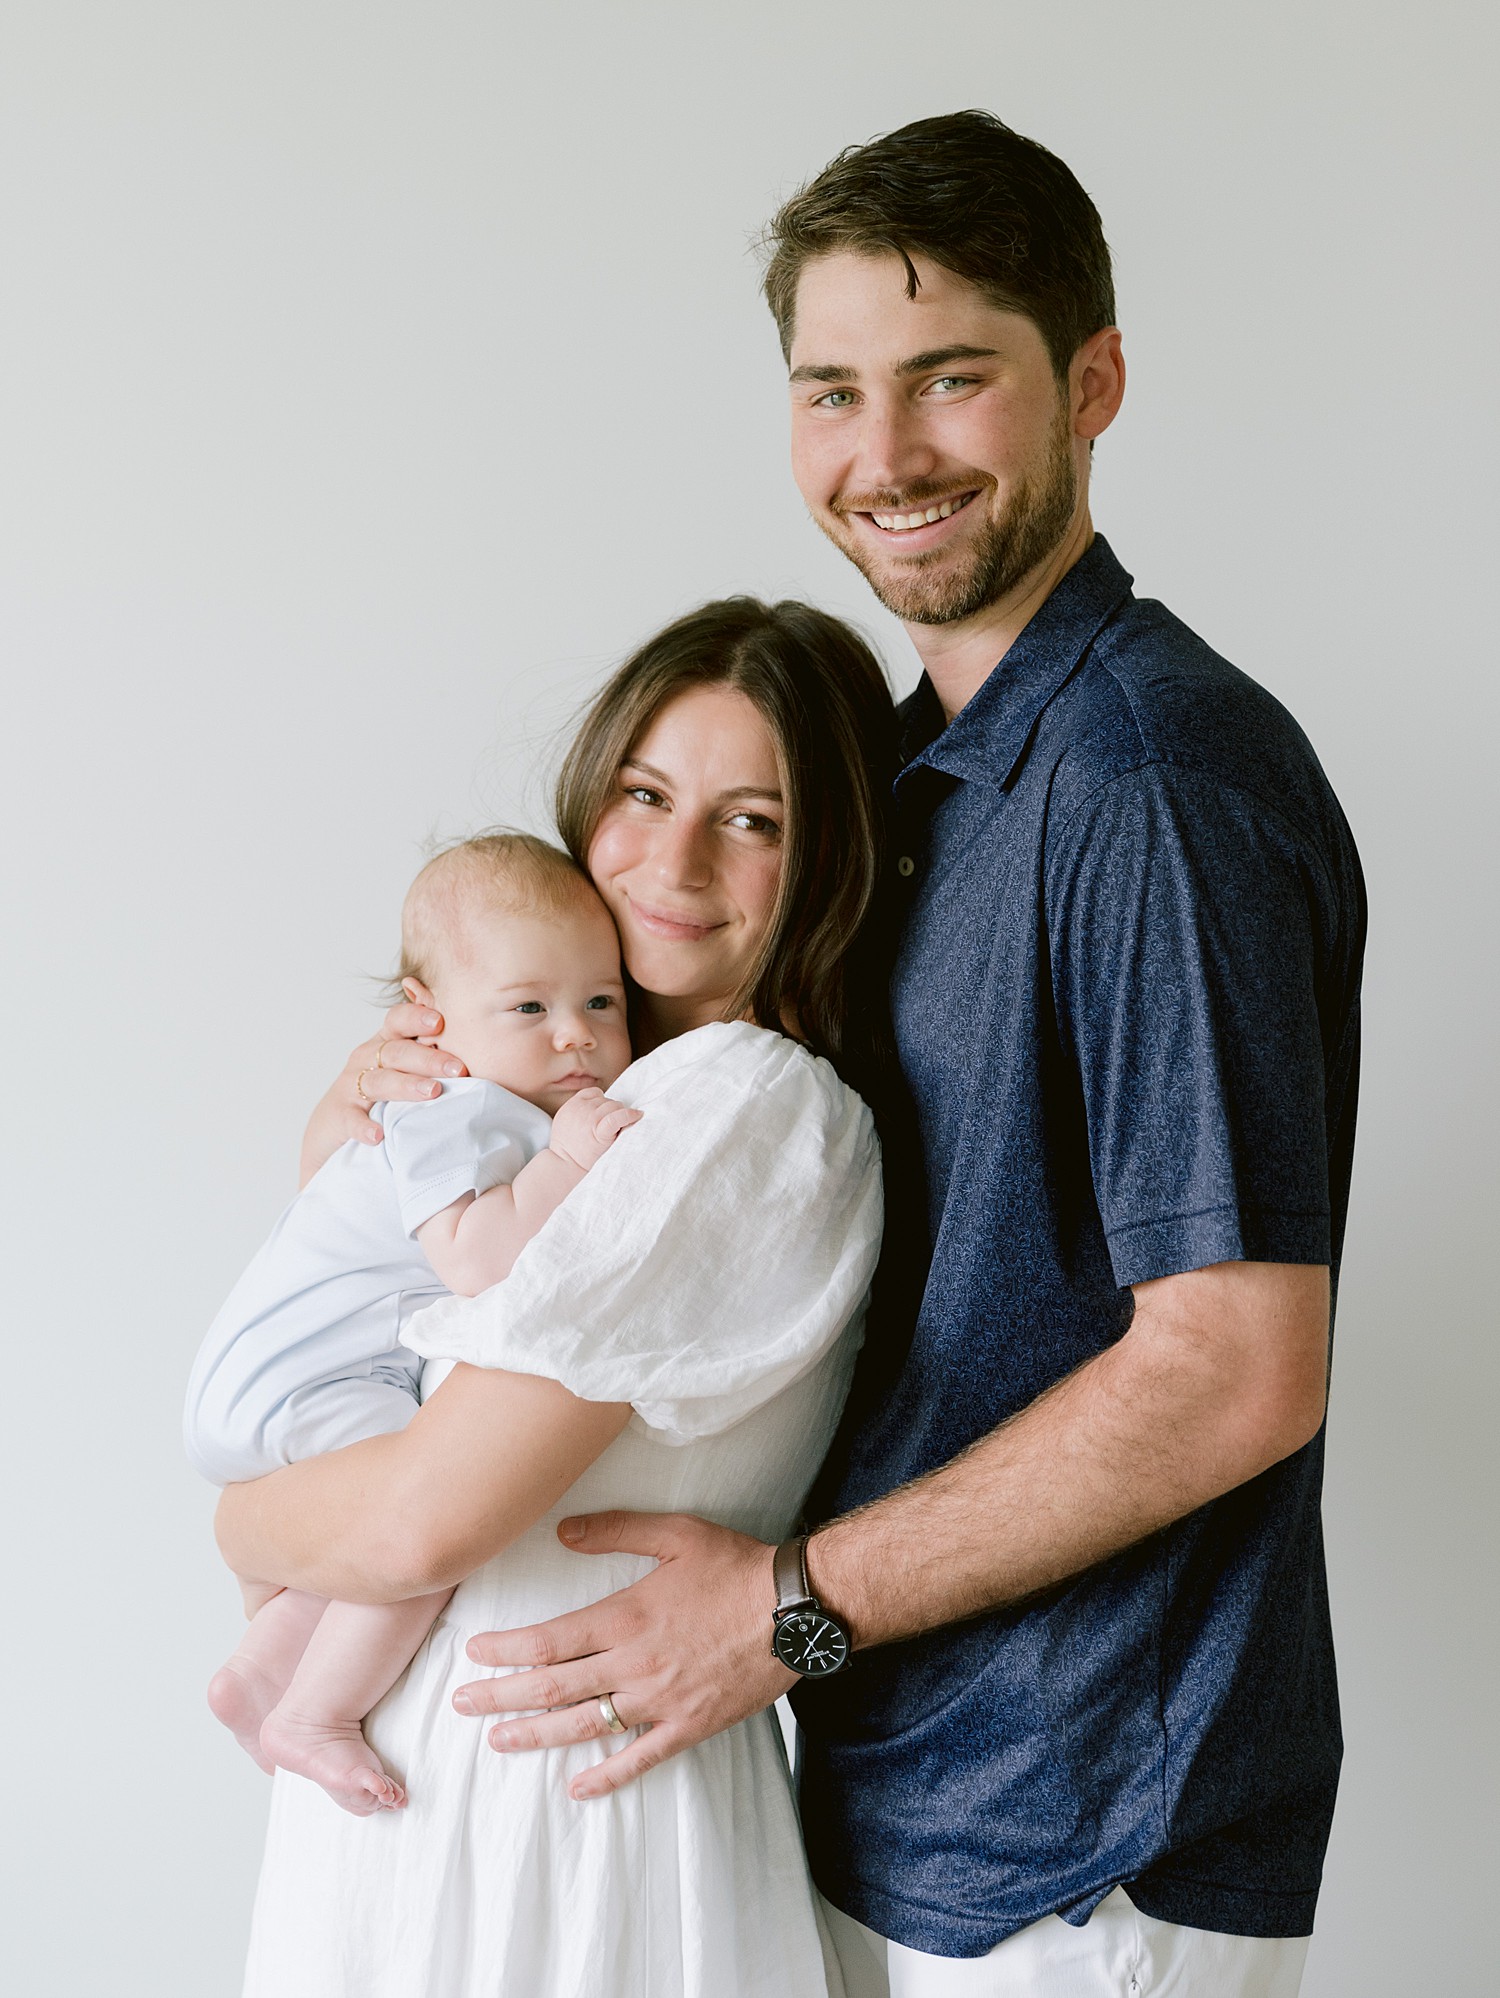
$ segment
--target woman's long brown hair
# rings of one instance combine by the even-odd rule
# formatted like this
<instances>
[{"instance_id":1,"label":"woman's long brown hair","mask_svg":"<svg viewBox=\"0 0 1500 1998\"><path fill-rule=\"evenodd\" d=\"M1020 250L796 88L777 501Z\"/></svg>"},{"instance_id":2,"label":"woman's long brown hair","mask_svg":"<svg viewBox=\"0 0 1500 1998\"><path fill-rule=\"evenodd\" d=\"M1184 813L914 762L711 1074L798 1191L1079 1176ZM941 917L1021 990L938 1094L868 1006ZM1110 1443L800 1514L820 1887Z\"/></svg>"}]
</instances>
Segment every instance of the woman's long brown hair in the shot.
<instances>
[{"instance_id":1,"label":"woman's long brown hair","mask_svg":"<svg viewBox=\"0 0 1500 1998\"><path fill-rule=\"evenodd\" d=\"M884 673L869 647L843 622L804 603L738 596L708 603L655 635L618 669L587 712L563 764L556 791L556 818L563 842L581 865L618 783L618 772L656 715L673 698L696 687L724 685L746 695L764 718L774 743L785 807L781 873L772 920L728 1014L788 1031L829 1060L878 1110L888 1091L892 1063L887 994L890 934L886 873L888 800L896 761L896 713Z\"/></svg>"}]
</instances>

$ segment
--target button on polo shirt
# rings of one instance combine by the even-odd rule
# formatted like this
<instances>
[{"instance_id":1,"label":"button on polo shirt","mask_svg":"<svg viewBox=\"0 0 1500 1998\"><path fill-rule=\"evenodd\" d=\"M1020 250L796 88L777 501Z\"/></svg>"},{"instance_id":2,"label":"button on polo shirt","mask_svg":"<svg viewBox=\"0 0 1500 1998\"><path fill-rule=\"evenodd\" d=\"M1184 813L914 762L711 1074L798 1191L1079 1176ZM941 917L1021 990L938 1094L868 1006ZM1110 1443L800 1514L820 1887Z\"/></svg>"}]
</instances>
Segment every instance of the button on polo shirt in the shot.
<instances>
[{"instance_id":1,"label":"button on polo shirt","mask_svg":"<svg viewBox=\"0 0 1500 1998\"><path fill-rule=\"evenodd\" d=\"M1287 712L1159 605L1140 600L1104 540L1096 538L968 705L948 725L926 679L905 707L906 761L897 785L899 884L909 899L892 998L898 1045L916 1116L920 1173L892 1172L886 1255L851 1405L814 1504L816 1518L849 1510L947 1461L1127 1331L1135 1284L1233 1259L1330 1265L1337 1282L1353 1142L1364 899L1352 836L1309 744ZM1289 1459L1140 1544L1026 1604L862 1655L839 1677L800 1690L803 1822L816 1881L836 1904L888 1937L938 1955L975 1956L1049 1912L1079 1924L1117 1883L1157 1918L1241 1935L1300 1935L1310 1931L1341 1751L1319 1519L1323 1434Z\"/></svg>"}]
</instances>

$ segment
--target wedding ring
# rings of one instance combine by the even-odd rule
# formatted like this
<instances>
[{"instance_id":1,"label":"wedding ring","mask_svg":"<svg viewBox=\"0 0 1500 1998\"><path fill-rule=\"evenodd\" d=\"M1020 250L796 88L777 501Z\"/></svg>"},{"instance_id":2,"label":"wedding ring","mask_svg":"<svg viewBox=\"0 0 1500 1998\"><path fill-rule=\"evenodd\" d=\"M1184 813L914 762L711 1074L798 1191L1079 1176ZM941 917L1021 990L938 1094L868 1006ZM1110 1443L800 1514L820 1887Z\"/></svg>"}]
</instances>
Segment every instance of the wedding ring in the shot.
<instances>
[{"instance_id":1,"label":"wedding ring","mask_svg":"<svg viewBox=\"0 0 1500 1998\"><path fill-rule=\"evenodd\" d=\"M600 1712L610 1732L617 1734L626 1732L627 1728L616 1711L610 1696L606 1694L599 1697L597 1704Z\"/></svg>"},{"instance_id":2,"label":"wedding ring","mask_svg":"<svg viewBox=\"0 0 1500 1998\"><path fill-rule=\"evenodd\" d=\"M362 1069L357 1073L355 1086L357 1098L368 1107L373 1104L374 1099L367 1095L363 1087L363 1077L372 1071L367 1067Z\"/></svg>"},{"instance_id":3,"label":"wedding ring","mask_svg":"<svg viewBox=\"0 0 1500 1998\"><path fill-rule=\"evenodd\" d=\"M391 1044L390 1038L381 1041L378 1046L374 1068L378 1070L383 1067L383 1051L385 1046Z\"/></svg>"}]
</instances>

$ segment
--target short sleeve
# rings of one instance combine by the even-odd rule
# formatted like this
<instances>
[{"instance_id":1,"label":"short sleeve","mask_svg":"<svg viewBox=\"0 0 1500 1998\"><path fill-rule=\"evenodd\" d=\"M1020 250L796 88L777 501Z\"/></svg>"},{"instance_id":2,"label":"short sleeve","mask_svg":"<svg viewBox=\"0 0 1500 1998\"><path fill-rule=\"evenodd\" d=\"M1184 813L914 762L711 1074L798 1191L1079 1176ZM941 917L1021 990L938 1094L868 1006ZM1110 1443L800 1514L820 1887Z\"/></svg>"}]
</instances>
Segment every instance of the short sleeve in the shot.
<instances>
[{"instance_id":1,"label":"short sleeve","mask_svg":"<svg viewBox=\"0 0 1500 1998\"><path fill-rule=\"evenodd\" d=\"M482 1079L466 1077L442 1083L442 1096L430 1101L381 1104L385 1146L403 1228L409 1238L427 1220L467 1192L480 1193L511 1180L522 1166L548 1143L551 1122L546 1113L506 1089Z\"/></svg>"},{"instance_id":2,"label":"short sleeve","mask_svg":"<svg viewBox=\"0 0 1500 1998\"><path fill-rule=\"evenodd\" d=\"M722 1431L754 1411L816 1363L860 1312L873 1274L882 1229L879 1153L869 1110L827 1064L780 1035L743 1023L722 1023L679 1037L631 1066L609 1093L643 1111L525 1248L506 1281L475 1299L448 1298L414 1317L402 1336L418 1354L557 1379L583 1399L631 1402L641 1422L661 1439L679 1443Z\"/></svg>"},{"instance_id":3,"label":"short sleeve","mask_svg":"<svg viewBox=\"0 0 1500 1998\"><path fill-rule=\"evenodd\" d=\"M1113 779L1084 802L1048 844L1048 923L1058 1021L1080 1073L1094 1190L1117 1281L1121 1287L1231 1259L1323 1264L1331 1257L1324 1054L1318 1003L1319 864L1305 841L1269 805L1206 773L1153 764Z\"/></svg>"}]
</instances>

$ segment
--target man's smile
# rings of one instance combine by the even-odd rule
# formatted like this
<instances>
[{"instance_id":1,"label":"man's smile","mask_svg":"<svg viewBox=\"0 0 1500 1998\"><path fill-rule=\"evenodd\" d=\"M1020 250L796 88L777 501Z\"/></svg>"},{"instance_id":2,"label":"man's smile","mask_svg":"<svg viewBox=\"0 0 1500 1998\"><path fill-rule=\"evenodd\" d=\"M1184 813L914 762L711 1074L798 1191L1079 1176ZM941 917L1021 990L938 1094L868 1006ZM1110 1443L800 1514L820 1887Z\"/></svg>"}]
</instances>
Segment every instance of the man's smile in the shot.
<instances>
[{"instance_id":1,"label":"man's smile","mask_svg":"<svg viewBox=\"0 0 1500 1998\"><path fill-rule=\"evenodd\" d=\"M879 543L900 543L911 552L918 552L946 539L951 530L945 524L969 505L980 489L976 487L954 493L921 505L892 509L850 506L846 501L837 503L833 510L846 521L857 523Z\"/></svg>"},{"instance_id":2,"label":"man's smile","mask_svg":"<svg viewBox=\"0 0 1500 1998\"><path fill-rule=\"evenodd\" d=\"M972 490L917 511L886 513L872 511L869 516L884 531L900 533L908 532L941 519L946 519L964 507L975 496Z\"/></svg>"}]
</instances>

